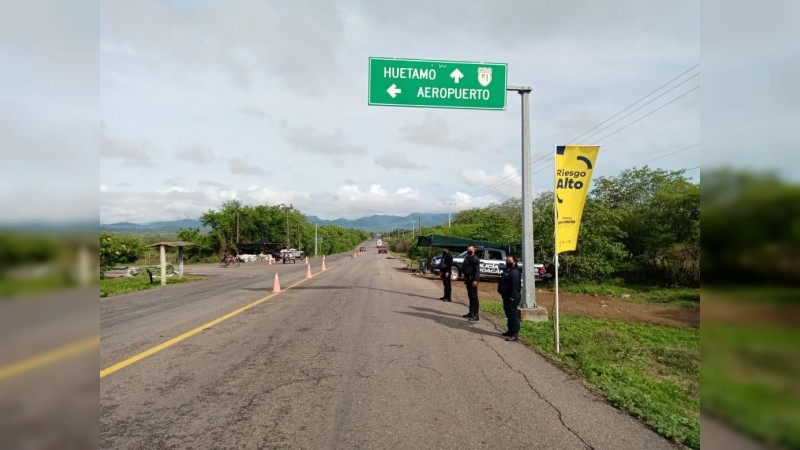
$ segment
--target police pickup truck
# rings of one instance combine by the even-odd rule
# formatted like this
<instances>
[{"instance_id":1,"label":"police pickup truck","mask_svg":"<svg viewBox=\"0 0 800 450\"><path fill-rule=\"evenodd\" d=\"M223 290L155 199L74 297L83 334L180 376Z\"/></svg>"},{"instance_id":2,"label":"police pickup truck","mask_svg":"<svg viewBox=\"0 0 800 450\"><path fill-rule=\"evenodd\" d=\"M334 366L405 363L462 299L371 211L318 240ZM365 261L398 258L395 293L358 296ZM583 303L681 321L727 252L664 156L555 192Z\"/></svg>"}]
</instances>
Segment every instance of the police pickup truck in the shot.
<instances>
[{"instance_id":1,"label":"police pickup truck","mask_svg":"<svg viewBox=\"0 0 800 450\"><path fill-rule=\"evenodd\" d=\"M277 259L282 260L283 264L285 264L290 261L290 262L295 263L297 259L302 259L305 257L305 253L301 250L293 248L283 249L278 253Z\"/></svg>"},{"instance_id":2,"label":"police pickup truck","mask_svg":"<svg viewBox=\"0 0 800 450\"><path fill-rule=\"evenodd\" d=\"M506 252L501 249L477 247L475 251L476 256L480 259L480 275L482 279L491 278L499 278L505 268ZM451 280L457 280L462 279L462 267L464 260L467 255L466 251L453 257L453 266L451 270ZM534 273L535 281L541 281L551 278L551 275L547 273L543 264L534 264ZM433 259L432 264L435 272L438 272L439 263L442 256L438 256ZM523 265L520 260L517 265L522 269Z\"/></svg>"}]
</instances>

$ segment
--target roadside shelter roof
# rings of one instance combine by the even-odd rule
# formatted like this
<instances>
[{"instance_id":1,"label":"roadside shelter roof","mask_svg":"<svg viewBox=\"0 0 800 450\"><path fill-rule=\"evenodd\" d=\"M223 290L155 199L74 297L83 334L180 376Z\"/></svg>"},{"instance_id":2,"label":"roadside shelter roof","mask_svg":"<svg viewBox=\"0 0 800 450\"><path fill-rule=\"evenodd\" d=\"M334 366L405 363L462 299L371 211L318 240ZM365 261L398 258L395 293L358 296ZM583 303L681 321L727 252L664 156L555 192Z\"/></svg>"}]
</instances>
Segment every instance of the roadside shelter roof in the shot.
<instances>
[{"instance_id":1,"label":"roadside shelter roof","mask_svg":"<svg viewBox=\"0 0 800 450\"><path fill-rule=\"evenodd\" d=\"M148 245L147 247L158 247L162 245L168 247L184 247L193 246L194 244L189 242L183 241L173 241L169 242L160 242Z\"/></svg>"}]
</instances>

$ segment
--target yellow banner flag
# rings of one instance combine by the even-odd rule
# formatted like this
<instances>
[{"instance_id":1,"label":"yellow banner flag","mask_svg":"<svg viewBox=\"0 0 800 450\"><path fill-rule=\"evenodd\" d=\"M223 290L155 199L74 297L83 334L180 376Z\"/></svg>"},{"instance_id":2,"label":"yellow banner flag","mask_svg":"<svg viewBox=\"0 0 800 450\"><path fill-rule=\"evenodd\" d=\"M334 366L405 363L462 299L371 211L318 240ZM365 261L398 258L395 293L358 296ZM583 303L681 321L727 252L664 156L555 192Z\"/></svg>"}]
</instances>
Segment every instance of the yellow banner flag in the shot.
<instances>
[{"instance_id":1,"label":"yellow banner flag","mask_svg":"<svg viewBox=\"0 0 800 450\"><path fill-rule=\"evenodd\" d=\"M575 250L584 207L597 155L599 150L599 146L558 146L556 150L555 163L555 187L556 225L555 236L557 253Z\"/></svg>"}]
</instances>

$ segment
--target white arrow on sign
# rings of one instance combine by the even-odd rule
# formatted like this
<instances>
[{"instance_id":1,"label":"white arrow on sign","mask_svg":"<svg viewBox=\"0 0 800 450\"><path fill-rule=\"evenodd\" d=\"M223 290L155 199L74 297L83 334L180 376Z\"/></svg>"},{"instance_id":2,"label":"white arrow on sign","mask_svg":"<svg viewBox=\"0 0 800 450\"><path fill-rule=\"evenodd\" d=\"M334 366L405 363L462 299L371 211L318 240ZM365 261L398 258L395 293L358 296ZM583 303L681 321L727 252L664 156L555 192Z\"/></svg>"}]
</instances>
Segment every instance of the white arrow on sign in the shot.
<instances>
[{"instance_id":1,"label":"white arrow on sign","mask_svg":"<svg viewBox=\"0 0 800 450\"><path fill-rule=\"evenodd\" d=\"M459 83L461 78L463 78L464 75L460 72L458 68L456 68L450 75L451 78L453 78L455 83L457 84Z\"/></svg>"},{"instance_id":2,"label":"white arrow on sign","mask_svg":"<svg viewBox=\"0 0 800 450\"><path fill-rule=\"evenodd\" d=\"M393 83L387 90L387 93L393 98L395 98L397 94L399 94L403 91L395 86L397 85Z\"/></svg>"}]
</instances>

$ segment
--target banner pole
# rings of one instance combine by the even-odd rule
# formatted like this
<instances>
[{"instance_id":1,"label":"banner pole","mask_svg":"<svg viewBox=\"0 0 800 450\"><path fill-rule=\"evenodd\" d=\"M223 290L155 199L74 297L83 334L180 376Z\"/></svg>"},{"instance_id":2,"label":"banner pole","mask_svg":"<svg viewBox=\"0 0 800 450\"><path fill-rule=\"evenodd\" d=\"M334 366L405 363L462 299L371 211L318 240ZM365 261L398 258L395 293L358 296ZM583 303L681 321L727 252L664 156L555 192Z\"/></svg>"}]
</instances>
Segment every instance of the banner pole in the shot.
<instances>
[{"instance_id":1,"label":"banner pole","mask_svg":"<svg viewBox=\"0 0 800 450\"><path fill-rule=\"evenodd\" d=\"M554 209L554 254L555 276L555 299L554 308L555 312L554 321L554 332L556 353L560 355L559 310L559 264L558 241L558 209L557 190L554 189L553 205ZM554 151L554 167L557 172L557 152Z\"/></svg>"},{"instance_id":2,"label":"banner pole","mask_svg":"<svg viewBox=\"0 0 800 450\"><path fill-rule=\"evenodd\" d=\"M559 257L556 252L555 259L555 337L556 353L560 353L560 338L559 309L559 272L558 268L559 264Z\"/></svg>"}]
</instances>

